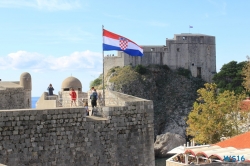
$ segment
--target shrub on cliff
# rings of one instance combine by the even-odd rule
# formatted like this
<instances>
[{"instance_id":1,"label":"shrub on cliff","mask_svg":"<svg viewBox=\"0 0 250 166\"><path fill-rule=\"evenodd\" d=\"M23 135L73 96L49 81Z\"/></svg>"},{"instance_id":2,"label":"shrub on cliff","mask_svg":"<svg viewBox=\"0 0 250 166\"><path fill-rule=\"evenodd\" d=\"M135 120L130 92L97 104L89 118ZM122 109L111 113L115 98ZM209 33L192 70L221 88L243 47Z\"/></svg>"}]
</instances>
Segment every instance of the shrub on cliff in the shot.
<instances>
[{"instance_id":1,"label":"shrub on cliff","mask_svg":"<svg viewBox=\"0 0 250 166\"><path fill-rule=\"evenodd\" d=\"M144 74L147 72L147 68L144 66L139 64L139 65L136 66L135 69L136 72L143 75Z\"/></svg>"},{"instance_id":2,"label":"shrub on cliff","mask_svg":"<svg viewBox=\"0 0 250 166\"><path fill-rule=\"evenodd\" d=\"M166 65L162 65L161 67L166 70L170 70L170 68Z\"/></svg>"},{"instance_id":3,"label":"shrub on cliff","mask_svg":"<svg viewBox=\"0 0 250 166\"><path fill-rule=\"evenodd\" d=\"M123 67L119 67L115 68L115 71L113 72L113 76L111 77L109 81L112 82L116 82L116 84L125 84L133 81L138 79L140 76L140 74L139 74L133 70L132 66L125 66Z\"/></svg>"},{"instance_id":4,"label":"shrub on cliff","mask_svg":"<svg viewBox=\"0 0 250 166\"><path fill-rule=\"evenodd\" d=\"M177 70L177 74L184 76L187 78L190 78L191 74L190 70L182 68L178 68Z\"/></svg>"}]
</instances>

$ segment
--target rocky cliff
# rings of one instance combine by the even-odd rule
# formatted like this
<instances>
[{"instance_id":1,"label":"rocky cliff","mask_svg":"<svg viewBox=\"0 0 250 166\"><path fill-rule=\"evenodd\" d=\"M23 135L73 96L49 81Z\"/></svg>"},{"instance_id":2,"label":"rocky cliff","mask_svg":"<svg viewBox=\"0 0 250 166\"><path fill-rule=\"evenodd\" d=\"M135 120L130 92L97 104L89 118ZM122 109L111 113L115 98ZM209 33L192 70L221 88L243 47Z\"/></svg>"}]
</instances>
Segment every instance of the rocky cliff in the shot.
<instances>
[{"instance_id":1,"label":"rocky cliff","mask_svg":"<svg viewBox=\"0 0 250 166\"><path fill-rule=\"evenodd\" d=\"M166 65L160 66L154 65L145 67L141 66L133 67L129 66L121 67L116 67L111 69L106 76L106 88L112 90L135 96L146 99L154 101L154 112L155 138L157 134L158 135L163 134L167 132L179 134L185 138L186 136L185 131L186 127L186 123L185 123L187 116L191 110L193 104L197 97L197 90L204 85L204 81L199 78L190 77L186 71L180 70L173 71L169 69Z\"/></svg>"}]
</instances>

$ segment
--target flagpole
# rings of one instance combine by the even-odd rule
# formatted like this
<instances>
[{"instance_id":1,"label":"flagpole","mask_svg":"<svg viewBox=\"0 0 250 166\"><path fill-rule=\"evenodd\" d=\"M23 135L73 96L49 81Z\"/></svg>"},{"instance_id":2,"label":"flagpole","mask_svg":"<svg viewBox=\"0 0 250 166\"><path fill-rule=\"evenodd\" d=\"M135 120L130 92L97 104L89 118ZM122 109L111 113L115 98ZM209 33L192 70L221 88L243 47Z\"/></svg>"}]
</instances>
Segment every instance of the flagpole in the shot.
<instances>
[{"instance_id":1,"label":"flagpole","mask_svg":"<svg viewBox=\"0 0 250 166\"><path fill-rule=\"evenodd\" d=\"M103 92L103 106L105 106L105 96L104 83L104 49L103 49L102 50L103 58L103 76L102 80ZM104 40L103 33L104 27L102 24L102 34L103 42L104 44ZM102 43L102 47L103 48L103 45Z\"/></svg>"}]
</instances>

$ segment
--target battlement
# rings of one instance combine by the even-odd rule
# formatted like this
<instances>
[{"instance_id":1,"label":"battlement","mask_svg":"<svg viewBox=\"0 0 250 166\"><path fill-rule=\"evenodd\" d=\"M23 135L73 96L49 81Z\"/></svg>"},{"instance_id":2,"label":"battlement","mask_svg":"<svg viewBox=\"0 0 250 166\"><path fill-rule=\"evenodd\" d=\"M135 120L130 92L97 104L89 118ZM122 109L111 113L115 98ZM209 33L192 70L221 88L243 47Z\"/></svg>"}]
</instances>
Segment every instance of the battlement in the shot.
<instances>
[{"instance_id":1,"label":"battlement","mask_svg":"<svg viewBox=\"0 0 250 166\"><path fill-rule=\"evenodd\" d=\"M97 107L97 112L100 117L92 116L86 116L86 110L80 107L70 108L36 109L26 109L4 110L0 110L0 131L1 135L0 144L0 163L8 165L84 165L118 165L122 166L133 165L154 166L154 145L153 102L121 93L111 91L106 93L110 97L116 98L119 103L104 107Z\"/></svg>"}]
</instances>

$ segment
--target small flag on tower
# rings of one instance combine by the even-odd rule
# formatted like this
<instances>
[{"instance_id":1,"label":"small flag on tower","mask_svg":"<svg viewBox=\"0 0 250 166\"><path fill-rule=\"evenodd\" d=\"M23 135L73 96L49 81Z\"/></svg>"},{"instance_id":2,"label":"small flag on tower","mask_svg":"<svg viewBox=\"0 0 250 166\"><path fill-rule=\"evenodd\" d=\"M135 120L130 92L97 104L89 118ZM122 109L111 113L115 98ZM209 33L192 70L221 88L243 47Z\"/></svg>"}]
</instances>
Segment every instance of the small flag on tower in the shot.
<instances>
[{"instance_id":1,"label":"small flag on tower","mask_svg":"<svg viewBox=\"0 0 250 166\"><path fill-rule=\"evenodd\" d=\"M193 28L193 26L189 26L189 28Z\"/></svg>"}]
</instances>

